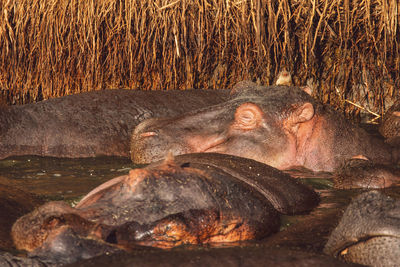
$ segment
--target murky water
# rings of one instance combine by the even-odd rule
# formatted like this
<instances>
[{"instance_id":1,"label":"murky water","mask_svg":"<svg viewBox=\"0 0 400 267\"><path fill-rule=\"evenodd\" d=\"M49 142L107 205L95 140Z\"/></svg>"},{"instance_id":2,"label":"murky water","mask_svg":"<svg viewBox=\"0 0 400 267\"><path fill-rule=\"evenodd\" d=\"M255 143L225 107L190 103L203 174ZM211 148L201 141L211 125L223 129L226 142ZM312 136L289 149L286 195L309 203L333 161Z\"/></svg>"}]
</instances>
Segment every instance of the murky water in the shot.
<instances>
[{"instance_id":1,"label":"murky water","mask_svg":"<svg viewBox=\"0 0 400 267\"><path fill-rule=\"evenodd\" d=\"M0 183L11 185L24 190L38 195L48 200L74 200L84 195L97 186L115 177L127 174L129 170L140 166L134 165L128 158L114 157L101 157L93 158L71 159L31 156L22 156L18 157L11 157L0 161Z\"/></svg>"},{"instance_id":2,"label":"murky water","mask_svg":"<svg viewBox=\"0 0 400 267\"><path fill-rule=\"evenodd\" d=\"M73 159L31 156L19 156L0 160L0 183L10 185L38 195L47 200L60 200L73 201L80 198L97 186L115 177L127 174L133 168L143 167L145 165L135 165L128 158L116 157L102 157ZM331 209L342 208L347 204L353 196L365 190L337 190L333 188L333 184L331 178L333 174L324 172L315 173L305 169L288 170L289 174L314 188L321 196L322 201L317 210ZM390 196L400 197L400 188L396 187L382 190Z\"/></svg>"}]
</instances>

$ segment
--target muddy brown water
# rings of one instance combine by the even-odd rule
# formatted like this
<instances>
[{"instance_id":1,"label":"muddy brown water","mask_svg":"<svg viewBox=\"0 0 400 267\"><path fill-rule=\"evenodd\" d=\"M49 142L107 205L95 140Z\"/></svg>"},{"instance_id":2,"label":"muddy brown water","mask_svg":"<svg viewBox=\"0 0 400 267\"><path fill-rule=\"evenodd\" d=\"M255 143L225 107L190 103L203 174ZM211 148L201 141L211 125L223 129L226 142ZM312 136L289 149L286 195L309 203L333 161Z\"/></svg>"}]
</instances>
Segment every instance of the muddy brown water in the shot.
<instances>
[{"instance_id":1,"label":"muddy brown water","mask_svg":"<svg viewBox=\"0 0 400 267\"><path fill-rule=\"evenodd\" d=\"M116 157L83 158L79 159L67 159L47 157L29 156L21 156L19 157L11 157L0 161L0 183L12 185L16 187L38 195L47 200L64 200L70 202L78 201L81 197L97 186L115 177L127 174L131 168L142 167L132 163L128 158Z\"/></svg>"},{"instance_id":2,"label":"muddy brown water","mask_svg":"<svg viewBox=\"0 0 400 267\"><path fill-rule=\"evenodd\" d=\"M240 263L245 257L248 261L249 254L259 259L264 258L269 255L279 262L290 259L290 263L298 262L315 254L319 257L330 233L337 224L345 208L352 198L366 190L338 190L333 188L330 173L315 173L301 169L288 171L292 176L298 178L306 184L314 188L321 195L321 201L318 207L308 214L292 216L282 216L281 231L262 240L244 242L233 244L222 244L217 247L201 246L179 247L168 252L150 249L143 250L123 256L102 258L85 261L82 265L110 265L138 264L138 259L160 263L168 261L169 264L189 258L188 263L196 263L195 258L206 259L206 255L212 259L221 259L221 253L227 257L234 257ZM130 159L115 157L106 157L75 159L66 159L30 156L8 158L0 161L0 184L32 193L38 196L42 202L57 200L67 201L73 205L78 202L80 198L97 186L112 178L127 174L131 168L143 167L131 163ZM400 186L383 190L386 194L396 197L400 197ZM15 252L12 247L8 248L3 246L0 249ZM285 258L280 254L286 254ZM325 264L327 259L323 257Z\"/></svg>"}]
</instances>

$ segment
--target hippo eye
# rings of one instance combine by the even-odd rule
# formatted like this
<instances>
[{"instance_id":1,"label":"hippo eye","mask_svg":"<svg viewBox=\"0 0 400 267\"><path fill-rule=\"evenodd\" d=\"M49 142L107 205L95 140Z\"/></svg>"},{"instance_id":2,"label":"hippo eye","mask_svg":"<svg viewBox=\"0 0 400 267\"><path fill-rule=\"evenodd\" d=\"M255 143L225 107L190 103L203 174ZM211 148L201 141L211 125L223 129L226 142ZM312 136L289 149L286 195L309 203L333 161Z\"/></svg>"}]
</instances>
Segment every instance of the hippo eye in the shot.
<instances>
[{"instance_id":1,"label":"hippo eye","mask_svg":"<svg viewBox=\"0 0 400 267\"><path fill-rule=\"evenodd\" d=\"M179 166L182 168L190 167L190 163L188 162L184 163Z\"/></svg>"}]
</instances>

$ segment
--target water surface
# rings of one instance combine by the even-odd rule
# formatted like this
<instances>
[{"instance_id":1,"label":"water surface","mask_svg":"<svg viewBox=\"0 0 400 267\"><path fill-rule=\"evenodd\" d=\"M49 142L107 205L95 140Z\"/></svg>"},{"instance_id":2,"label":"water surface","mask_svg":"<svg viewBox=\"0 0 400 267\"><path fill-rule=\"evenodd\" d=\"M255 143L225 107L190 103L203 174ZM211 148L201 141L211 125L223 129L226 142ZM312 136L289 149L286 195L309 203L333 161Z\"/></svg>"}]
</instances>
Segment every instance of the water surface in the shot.
<instances>
[{"instance_id":1,"label":"water surface","mask_svg":"<svg viewBox=\"0 0 400 267\"><path fill-rule=\"evenodd\" d=\"M36 194L48 200L70 200L78 198L84 195L97 186L115 177L127 174L131 168L140 167L133 164L128 158L116 157L107 157L85 158L74 159L30 156L19 156L17 157L11 157L0 161L0 183L11 185L32 193Z\"/></svg>"}]
</instances>

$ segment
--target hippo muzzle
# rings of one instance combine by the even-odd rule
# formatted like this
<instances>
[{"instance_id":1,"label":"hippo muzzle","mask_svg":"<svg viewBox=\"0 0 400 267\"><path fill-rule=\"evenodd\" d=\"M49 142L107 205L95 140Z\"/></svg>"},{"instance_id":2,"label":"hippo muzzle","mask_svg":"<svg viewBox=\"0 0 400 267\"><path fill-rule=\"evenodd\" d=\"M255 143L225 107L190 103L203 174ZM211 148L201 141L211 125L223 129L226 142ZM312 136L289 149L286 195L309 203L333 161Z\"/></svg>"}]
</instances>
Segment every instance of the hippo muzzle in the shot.
<instances>
[{"instance_id":1,"label":"hippo muzzle","mask_svg":"<svg viewBox=\"0 0 400 267\"><path fill-rule=\"evenodd\" d=\"M230 122L226 118L226 110L217 108L214 110L210 110L194 112L188 116L180 116L173 118L155 118L146 120L139 124L132 133L131 142L131 158L134 163L141 164L153 162L163 159L169 153L177 155L200 152L217 152L216 148L228 140L229 136L226 130Z\"/></svg>"},{"instance_id":2,"label":"hippo muzzle","mask_svg":"<svg viewBox=\"0 0 400 267\"><path fill-rule=\"evenodd\" d=\"M353 200L346 210L338 226L332 233L324 249L325 253L349 262L353 262L373 266L398 266L400 255L400 201L386 196L377 191L371 191L362 194Z\"/></svg>"},{"instance_id":3,"label":"hippo muzzle","mask_svg":"<svg viewBox=\"0 0 400 267\"><path fill-rule=\"evenodd\" d=\"M158 118L154 119L150 119L143 122L136 127L132 135L131 142L131 158L134 163L143 164L163 159L169 153L177 155L193 152L194 150L190 148L183 141L184 137L176 137L177 134L173 136L169 134L166 134L164 129L174 122L170 119L161 119ZM198 150L194 152L204 152Z\"/></svg>"}]
</instances>

